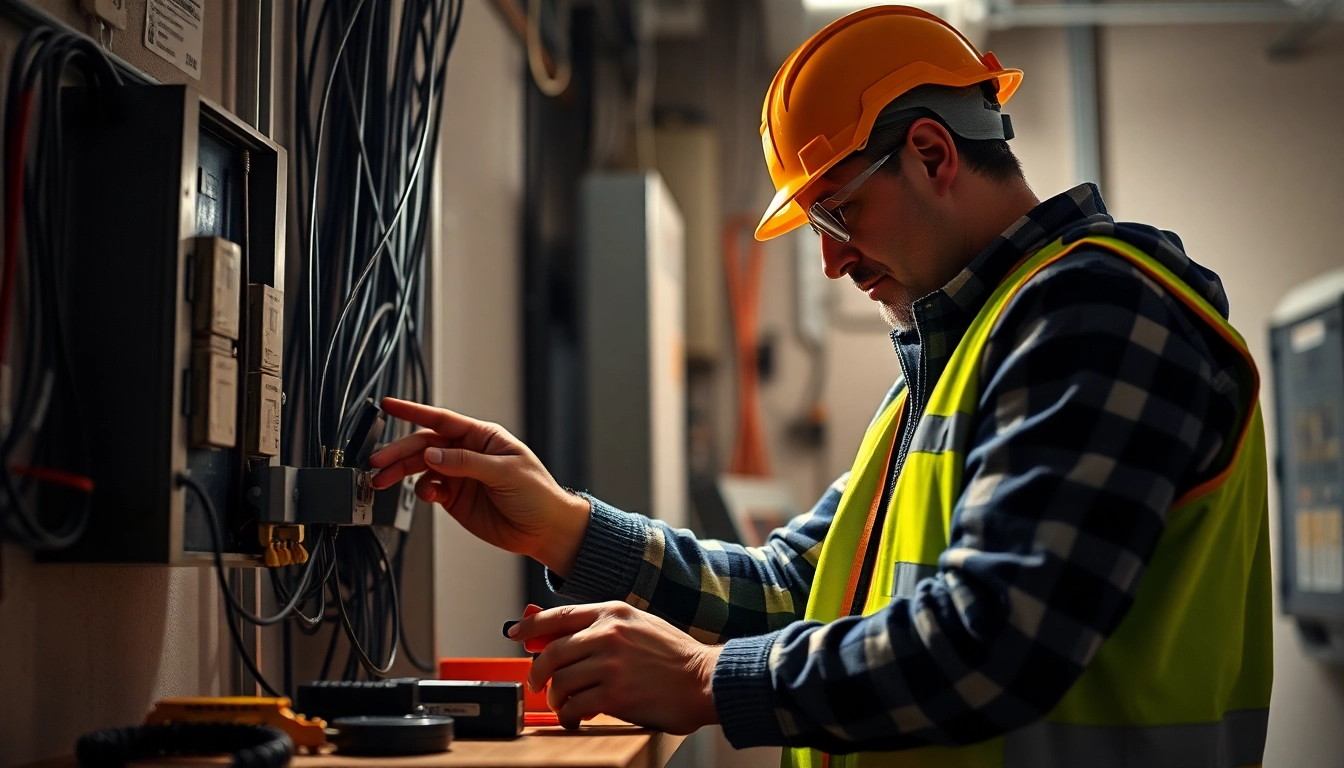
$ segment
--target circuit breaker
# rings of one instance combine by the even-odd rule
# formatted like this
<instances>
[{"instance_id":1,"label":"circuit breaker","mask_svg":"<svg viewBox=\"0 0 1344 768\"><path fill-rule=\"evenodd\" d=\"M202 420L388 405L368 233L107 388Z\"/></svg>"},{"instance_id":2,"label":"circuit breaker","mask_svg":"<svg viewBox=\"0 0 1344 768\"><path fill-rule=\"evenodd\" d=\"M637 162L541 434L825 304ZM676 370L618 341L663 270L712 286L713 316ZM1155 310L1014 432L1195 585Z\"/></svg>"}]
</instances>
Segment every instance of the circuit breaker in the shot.
<instances>
[{"instance_id":1,"label":"circuit breaker","mask_svg":"<svg viewBox=\"0 0 1344 768\"><path fill-rule=\"evenodd\" d=\"M1280 490L1280 582L1283 611L1295 617L1304 649L1320 658L1344 664L1344 419L1344 268L1317 278L1290 292L1272 315L1271 340L1276 401L1278 452L1276 466Z\"/></svg>"},{"instance_id":2,"label":"circuit breaker","mask_svg":"<svg viewBox=\"0 0 1344 768\"><path fill-rule=\"evenodd\" d=\"M187 86L127 86L96 90L64 88L62 139L70 178L68 203L70 274L67 293L72 365L95 461L92 519L83 538L68 550L48 555L60 560L173 564L211 561L212 545L204 509L174 481L186 471L202 485L222 519L227 559L234 564L261 563L255 513L244 497L250 478L277 462L283 406L283 320L286 154L280 146Z\"/></svg>"}]
</instances>

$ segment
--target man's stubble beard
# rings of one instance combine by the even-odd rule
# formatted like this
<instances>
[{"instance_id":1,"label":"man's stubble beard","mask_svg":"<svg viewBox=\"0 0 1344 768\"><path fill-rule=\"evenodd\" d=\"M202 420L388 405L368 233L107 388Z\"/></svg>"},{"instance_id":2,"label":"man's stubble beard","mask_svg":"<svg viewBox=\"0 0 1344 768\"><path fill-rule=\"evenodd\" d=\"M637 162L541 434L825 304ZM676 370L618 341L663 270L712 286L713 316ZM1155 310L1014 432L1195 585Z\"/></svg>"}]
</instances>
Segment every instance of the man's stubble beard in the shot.
<instances>
[{"instance_id":1,"label":"man's stubble beard","mask_svg":"<svg viewBox=\"0 0 1344 768\"><path fill-rule=\"evenodd\" d=\"M898 331L905 331L914 328L913 305L914 298L906 286L901 285L901 294L894 302L882 301L878 302L880 316L889 326ZM850 271L849 276L858 288L880 277L892 278L891 273L875 265L861 262Z\"/></svg>"},{"instance_id":2,"label":"man's stubble beard","mask_svg":"<svg viewBox=\"0 0 1344 768\"><path fill-rule=\"evenodd\" d=\"M883 321L887 323L891 328L899 332L909 331L914 328L913 304L909 301L902 300L897 302L879 302L879 313Z\"/></svg>"}]
</instances>

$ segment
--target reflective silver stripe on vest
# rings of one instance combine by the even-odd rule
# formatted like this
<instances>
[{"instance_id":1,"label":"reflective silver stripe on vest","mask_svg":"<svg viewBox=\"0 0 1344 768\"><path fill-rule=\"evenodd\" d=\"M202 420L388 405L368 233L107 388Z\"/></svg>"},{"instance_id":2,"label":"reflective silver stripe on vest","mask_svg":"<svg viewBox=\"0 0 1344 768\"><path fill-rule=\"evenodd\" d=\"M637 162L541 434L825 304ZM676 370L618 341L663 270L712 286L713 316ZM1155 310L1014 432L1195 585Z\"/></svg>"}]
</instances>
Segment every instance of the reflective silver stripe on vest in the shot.
<instances>
[{"instance_id":1,"label":"reflective silver stripe on vest","mask_svg":"<svg viewBox=\"0 0 1344 768\"><path fill-rule=\"evenodd\" d=\"M910 447L911 452L940 453L952 450L965 445L971 428L972 415L958 412L950 416L945 416L925 414L916 428Z\"/></svg>"},{"instance_id":2,"label":"reflective silver stripe on vest","mask_svg":"<svg viewBox=\"0 0 1344 768\"><path fill-rule=\"evenodd\" d=\"M937 565L926 565L909 562L897 562L894 567L892 590L893 599L914 596L916 586L920 580L933 576L937 571Z\"/></svg>"},{"instance_id":3,"label":"reflective silver stripe on vest","mask_svg":"<svg viewBox=\"0 0 1344 768\"><path fill-rule=\"evenodd\" d=\"M1004 746L1004 768L1040 768L1044 766L1083 766L1090 768L1234 768L1261 764L1267 732L1268 709L1228 712L1221 722L1182 725L1133 727L1076 725L1043 721L1006 735Z\"/></svg>"}]
</instances>

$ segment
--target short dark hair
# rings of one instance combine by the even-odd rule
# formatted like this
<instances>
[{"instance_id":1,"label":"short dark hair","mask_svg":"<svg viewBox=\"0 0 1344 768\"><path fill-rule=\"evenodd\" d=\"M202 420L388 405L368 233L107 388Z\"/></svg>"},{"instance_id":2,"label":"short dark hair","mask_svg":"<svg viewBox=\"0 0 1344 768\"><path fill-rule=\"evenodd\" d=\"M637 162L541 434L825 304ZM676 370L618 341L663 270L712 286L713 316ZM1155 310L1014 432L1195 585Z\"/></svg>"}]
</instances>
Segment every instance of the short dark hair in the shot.
<instances>
[{"instance_id":1,"label":"short dark hair","mask_svg":"<svg viewBox=\"0 0 1344 768\"><path fill-rule=\"evenodd\" d=\"M997 181L1005 181L1024 178L1020 162L1005 139L967 140L948 128L962 163L969 169ZM873 130L865 147L856 154L873 163L886 155L902 148L908 140L909 129L917 120L927 117L934 119L947 128L947 123L931 111L924 115L911 116ZM951 89L959 96L968 96L978 90L988 99L997 103L997 97L991 81L977 85ZM884 163L880 171L895 173L900 170L900 154L896 153Z\"/></svg>"}]
</instances>

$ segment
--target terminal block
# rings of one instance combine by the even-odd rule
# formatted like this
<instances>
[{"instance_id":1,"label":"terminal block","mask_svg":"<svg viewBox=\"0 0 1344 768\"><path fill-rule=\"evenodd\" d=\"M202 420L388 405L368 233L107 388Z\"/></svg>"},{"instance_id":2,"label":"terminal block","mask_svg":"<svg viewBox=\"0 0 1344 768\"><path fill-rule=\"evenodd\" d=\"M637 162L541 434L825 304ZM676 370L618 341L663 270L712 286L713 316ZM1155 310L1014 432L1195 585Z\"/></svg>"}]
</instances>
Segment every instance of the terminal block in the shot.
<instances>
[{"instance_id":1,"label":"terminal block","mask_svg":"<svg viewBox=\"0 0 1344 768\"><path fill-rule=\"evenodd\" d=\"M310 556L302 543L305 536L304 525L275 525L262 523L258 525L258 541L264 549L264 562L266 566L272 568L295 564L305 564Z\"/></svg>"},{"instance_id":2,"label":"terminal block","mask_svg":"<svg viewBox=\"0 0 1344 768\"><path fill-rule=\"evenodd\" d=\"M248 490L248 497L258 508L259 522L274 524L297 524L370 525L373 521L374 492L371 481L372 473L349 467L329 467L299 468L270 465L258 473L258 483Z\"/></svg>"}]
</instances>

